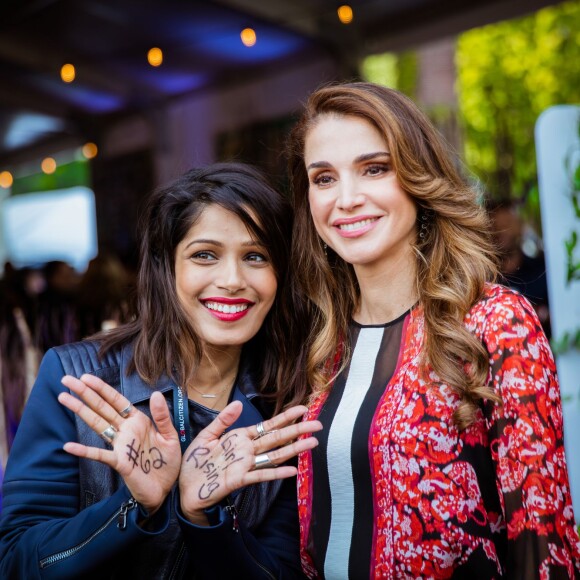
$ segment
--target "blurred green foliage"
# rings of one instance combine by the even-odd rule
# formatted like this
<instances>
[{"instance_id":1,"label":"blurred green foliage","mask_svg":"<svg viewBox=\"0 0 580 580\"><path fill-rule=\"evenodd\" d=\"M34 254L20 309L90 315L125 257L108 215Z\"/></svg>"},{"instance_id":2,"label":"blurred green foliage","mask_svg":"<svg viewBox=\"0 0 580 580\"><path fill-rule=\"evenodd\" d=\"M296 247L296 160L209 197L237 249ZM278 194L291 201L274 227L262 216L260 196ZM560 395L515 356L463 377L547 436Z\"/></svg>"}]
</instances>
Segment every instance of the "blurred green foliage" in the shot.
<instances>
[{"instance_id":1,"label":"blurred green foliage","mask_svg":"<svg viewBox=\"0 0 580 580\"><path fill-rule=\"evenodd\" d=\"M64 189L76 186L85 186L90 187L91 182L90 167L90 163L85 160L79 160L57 166L55 172L51 174L45 174L41 172L34 174L15 178L12 187L12 195L24 194L30 192L48 191L58 189Z\"/></svg>"},{"instance_id":2,"label":"blurred green foliage","mask_svg":"<svg viewBox=\"0 0 580 580\"><path fill-rule=\"evenodd\" d=\"M522 199L531 194L530 204L537 207L536 160L534 144L534 126L540 113L554 104L580 103L580 2L576 0L549 7L528 16L483 27L464 33L458 37L456 57L459 112L463 128L465 159L468 166L482 181L493 197ZM529 207L529 213L536 213L536 207Z\"/></svg>"},{"instance_id":3,"label":"blurred green foliage","mask_svg":"<svg viewBox=\"0 0 580 580\"><path fill-rule=\"evenodd\" d=\"M387 53L369 56L363 60L361 67L362 77L369 81L400 90L412 98L414 98L416 94L418 72L418 65L417 56L414 51L408 51L397 54L393 53Z\"/></svg>"},{"instance_id":4,"label":"blurred green foliage","mask_svg":"<svg viewBox=\"0 0 580 580\"><path fill-rule=\"evenodd\" d=\"M580 104L580 0L574 0L545 8L527 16L474 29L458 36L456 52L458 108L457 112L462 134L464 158L467 167L481 182L491 197L516 199L524 201L523 218L541 233L534 139L534 129L537 118L547 108L556 104ZM399 54L389 53L367 57L362 64L362 78L401 90L413 98L416 93L418 66L416 54L411 51ZM446 117L455 112L451 105L446 108L428 110L429 115L440 128L447 123Z\"/></svg>"},{"instance_id":5,"label":"blurred green foliage","mask_svg":"<svg viewBox=\"0 0 580 580\"><path fill-rule=\"evenodd\" d=\"M568 174L570 183L570 195L572 208L572 214L576 219L580 219L580 158L577 156L580 151L580 117L577 124L577 131L579 139L576 148L572 148L568 153L565 160L565 168ZM579 237L578 232L575 228L564 241L566 253L566 264L567 274L566 281L568 285L575 281L580 281L580 260L576 258L576 250L579 245ZM580 349L580 329L576 338L576 348Z\"/></svg>"}]
</instances>

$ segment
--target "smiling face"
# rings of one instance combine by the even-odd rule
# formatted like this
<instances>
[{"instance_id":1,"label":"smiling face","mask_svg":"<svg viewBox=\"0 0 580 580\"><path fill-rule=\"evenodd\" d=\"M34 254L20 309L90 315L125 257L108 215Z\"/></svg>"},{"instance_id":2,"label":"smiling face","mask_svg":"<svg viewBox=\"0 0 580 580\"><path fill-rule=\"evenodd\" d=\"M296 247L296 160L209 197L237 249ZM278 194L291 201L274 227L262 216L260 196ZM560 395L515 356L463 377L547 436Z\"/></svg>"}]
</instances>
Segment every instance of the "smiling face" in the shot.
<instances>
[{"instance_id":1,"label":"smiling face","mask_svg":"<svg viewBox=\"0 0 580 580\"><path fill-rule=\"evenodd\" d=\"M212 204L207 206L176 248L175 257L175 283L178 297L204 347L209 348L238 350L258 332L275 299L277 284L275 273L266 250L250 233L239 217L218 205Z\"/></svg>"},{"instance_id":2,"label":"smiling face","mask_svg":"<svg viewBox=\"0 0 580 580\"><path fill-rule=\"evenodd\" d=\"M364 119L354 116L322 115L309 131L305 141L304 158L309 180L309 201L311 213L318 234L341 258L359 268L380 268L391 262L401 267L408 263L411 268L414 264L412 245L416 237L417 210L412 198L403 191L392 168L387 143L377 129Z\"/></svg>"}]
</instances>

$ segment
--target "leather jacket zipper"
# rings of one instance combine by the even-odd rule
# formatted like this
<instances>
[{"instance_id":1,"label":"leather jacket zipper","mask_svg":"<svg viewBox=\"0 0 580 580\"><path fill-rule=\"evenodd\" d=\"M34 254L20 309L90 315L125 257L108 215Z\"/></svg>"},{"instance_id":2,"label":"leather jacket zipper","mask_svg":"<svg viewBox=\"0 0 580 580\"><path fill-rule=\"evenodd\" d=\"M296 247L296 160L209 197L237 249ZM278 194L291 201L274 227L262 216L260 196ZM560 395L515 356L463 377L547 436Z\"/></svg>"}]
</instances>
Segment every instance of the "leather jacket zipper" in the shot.
<instances>
[{"instance_id":1,"label":"leather jacket zipper","mask_svg":"<svg viewBox=\"0 0 580 580\"><path fill-rule=\"evenodd\" d=\"M240 507L238 511L238 514L243 518L246 516L248 503L249 503L250 491L248 487L247 487L242 490L242 498L240 503Z\"/></svg>"},{"instance_id":2,"label":"leather jacket zipper","mask_svg":"<svg viewBox=\"0 0 580 580\"><path fill-rule=\"evenodd\" d=\"M178 577L177 574L180 572L181 564L185 554L185 543L182 543L179 550L175 563L169 577L169 580L173 580L175 578L180 578L184 575L181 572Z\"/></svg>"},{"instance_id":3,"label":"leather jacket zipper","mask_svg":"<svg viewBox=\"0 0 580 580\"><path fill-rule=\"evenodd\" d=\"M118 522L117 527L122 530L126 529L127 519L127 512L137 507L137 501L131 497L128 501L124 502L118 510L100 527L85 540L78 545L40 560L39 564L41 569L63 560L75 554L87 545L109 526L114 520L118 518Z\"/></svg>"},{"instance_id":4,"label":"leather jacket zipper","mask_svg":"<svg viewBox=\"0 0 580 580\"><path fill-rule=\"evenodd\" d=\"M228 504L225 508L232 518L233 522L233 531L239 534L238 511L233 503L231 503L228 496L227 501ZM240 534L242 542L246 548L247 552L250 557L259 568L266 574L268 578L275 580L275 575L267 568L260 562L256 559L252 553L247 547L245 543L244 534Z\"/></svg>"}]
</instances>

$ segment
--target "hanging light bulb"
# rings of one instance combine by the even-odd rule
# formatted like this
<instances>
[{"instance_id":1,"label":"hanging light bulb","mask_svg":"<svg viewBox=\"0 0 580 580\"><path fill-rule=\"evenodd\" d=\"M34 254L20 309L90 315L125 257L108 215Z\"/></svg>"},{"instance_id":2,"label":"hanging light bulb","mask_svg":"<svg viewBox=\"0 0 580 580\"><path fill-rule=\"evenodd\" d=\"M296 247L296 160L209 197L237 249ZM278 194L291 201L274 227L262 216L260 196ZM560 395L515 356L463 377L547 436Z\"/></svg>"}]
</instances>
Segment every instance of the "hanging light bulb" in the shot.
<instances>
[{"instance_id":1,"label":"hanging light bulb","mask_svg":"<svg viewBox=\"0 0 580 580\"><path fill-rule=\"evenodd\" d=\"M241 31L240 36L242 43L247 47L251 47L256 44L257 38L255 30L251 28L246 28Z\"/></svg>"},{"instance_id":2,"label":"hanging light bulb","mask_svg":"<svg viewBox=\"0 0 580 580\"><path fill-rule=\"evenodd\" d=\"M76 71L74 65L67 63L62 66L61 71L61 77L62 81L66 83L70 83L74 81L76 76Z\"/></svg>"},{"instance_id":3,"label":"hanging light bulb","mask_svg":"<svg viewBox=\"0 0 580 580\"><path fill-rule=\"evenodd\" d=\"M156 67L160 66L163 61L163 53L161 49L157 47L153 47L148 51L147 56L148 61L151 66Z\"/></svg>"},{"instance_id":4,"label":"hanging light bulb","mask_svg":"<svg viewBox=\"0 0 580 580\"><path fill-rule=\"evenodd\" d=\"M337 10L338 17L341 23L346 24L350 24L353 19L353 11L350 5L341 5Z\"/></svg>"},{"instance_id":5,"label":"hanging light bulb","mask_svg":"<svg viewBox=\"0 0 580 580\"><path fill-rule=\"evenodd\" d=\"M8 171L3 171L1 172L0 173L0 187L6 189L11 187L13 183L13 178L12 174Z\"/></svg>"},{"instance_id":6,"label":"hanging light bulb","mask_svg":"<svg viewBox=\"0 0 580 580\"><path fill-rule=\"evenodd\" d=\"M96 144L91 142L87 142L82 148L82 153L85 158L90 159L91 159L97 156L98 152L98 148Z\"/></svg>"},{"instance_id":7,"label":"hanging light bulb","mask_svg":"<svg viewBox=\"0 0 580 580\"><path fill-rule=\"evenodd\" d=\"M51 157L47 157L42 161L41 166L42 171L46 174L51 174L55 172L57 166L56 162L53 157L52 159Z\"/></svg>"}]
</instances>

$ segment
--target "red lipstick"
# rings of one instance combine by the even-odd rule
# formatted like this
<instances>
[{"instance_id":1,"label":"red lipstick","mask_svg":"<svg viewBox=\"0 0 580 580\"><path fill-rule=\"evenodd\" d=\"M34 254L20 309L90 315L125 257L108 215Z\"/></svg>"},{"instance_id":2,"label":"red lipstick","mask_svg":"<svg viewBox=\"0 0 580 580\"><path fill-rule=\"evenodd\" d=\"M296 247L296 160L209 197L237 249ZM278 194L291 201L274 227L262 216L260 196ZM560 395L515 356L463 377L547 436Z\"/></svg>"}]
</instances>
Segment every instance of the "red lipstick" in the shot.
<instances>
[{"instance_id":1,"label":"red lipstick","mask_svg":"<svg viewBox=\"0 0 580 580\"><path fill-rule=\"evenodd\" d=\"M208 297L200 300L209 313L220 321L229 322L233 322L239 320L248 314L249 311L254 304L252 301L242 298Z\"/></svg>"}]
</instances>

